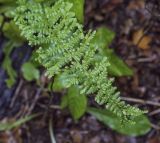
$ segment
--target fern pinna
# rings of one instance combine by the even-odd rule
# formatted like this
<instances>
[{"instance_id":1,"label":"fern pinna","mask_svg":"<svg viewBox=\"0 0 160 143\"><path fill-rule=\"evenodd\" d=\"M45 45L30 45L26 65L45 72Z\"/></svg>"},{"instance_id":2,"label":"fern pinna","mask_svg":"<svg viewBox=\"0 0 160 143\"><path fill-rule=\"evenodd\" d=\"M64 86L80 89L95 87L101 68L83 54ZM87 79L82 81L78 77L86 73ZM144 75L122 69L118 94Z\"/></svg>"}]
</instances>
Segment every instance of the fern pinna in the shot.
<instances>
[{"instance_id":1,"label":"fern pinna","mask_svg":"<svg viewBox=\"0 0 160 143\"><path fill-rule=\"evenodd\" d=\"M33 0L19 0L19 5L14 14L15 18L14 17L15 22L19 27L22 32L22 35L28 40L30 45L39 46L39 48L37 51L37 61L41 64L46 68L46 74L50 77L61 73L65 73L68 77L66 86L69 87L72 85L78 85L80 89L81 93L90 94L96 94L95 98L96 102L101 105L105 105L107 109L117 114L124 121L130 121L132 117L137 116L144 112L137 108L127 105L122 101L120 100L119 93L116 88L112 86L113 79L108 77L107 71L109 64L107 58L105 57L99 62L95 62L95 55L98 50L91 42L94 36L95 32L90 31L84 34L82 25L78 23L77 18L76 20L75 15L71 10L72 4L63 0L58 0L55 2L50 2L50 1L38 3Z\"/></svg>"}]
</instances>

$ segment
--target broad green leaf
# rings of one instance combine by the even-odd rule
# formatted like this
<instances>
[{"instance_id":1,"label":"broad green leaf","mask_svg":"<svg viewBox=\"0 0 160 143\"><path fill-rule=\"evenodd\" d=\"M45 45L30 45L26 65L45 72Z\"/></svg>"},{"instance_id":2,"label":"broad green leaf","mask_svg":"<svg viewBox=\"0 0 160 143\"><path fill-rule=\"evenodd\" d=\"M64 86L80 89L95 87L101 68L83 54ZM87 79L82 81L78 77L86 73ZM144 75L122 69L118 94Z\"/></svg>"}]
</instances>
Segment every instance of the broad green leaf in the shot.
<instances>
[{"instance_id":1,"label":"broad green leaf","mask_svg":"<svg viewBox=\"0 0 160 143\"><path fill-rule=\"evenodd\" d=\"M110 30L104 27L100 27L102 28L97 29L97 32L92 42L93 42L93 43L97 48L98 46L99 54L96 55L95 59L100 60L105 56L108 57L109 62L110 64L109 68L109 72L111 75L118 76L129 76L133 75L133 73L132 69L131 69L116 55L113 50L108 48L112 41L115 36L115 34Z\"/></svg>"},{"instance_id":2,"label":"broad green leaf","mask_svg":"<svg viewBox=\"0 0 160 143\"><path fill-rule=\"evenodd\" d=\"M15 47L15 45L12 41L8 41L10 42L5 43L3 49L3 51L5 55L4 59L2 63L2 65L3 69L7 72L8 76L8 79L6 81L8 87L11 88L14 84L16 81L17 74L15 70L14 70L12 66L12 62L10 56L10 55L12 51Z\"/></svg>"},{"instance_id":3,"label":"broad green leaf","mask_svg":"<svg viewBox=\"0 0 160 143\"><path fill-rule=\"evenodd\" d=\"M71 87L70 89L69 87L68 96L68 104L69 102L68 106L70 111L72 115L75 120L78 119L85 113L87 105L87 100L85 95L81 94L80 93L79 89L76 87Z\"/></svg>"},{"instance_id":4,"label":"broad green leaf","mask_svg":"<svg viewBox=\"0 0 160 143\"><path fill-rule=\"evenodd\" d=\"M25 40L23 40L25 39L20 36L20 32L18 28L13 21L9 22L6 22L3 27L3 32L5 36L6 37L10 40L14 42L15 43L20 46L23 42L24 43Z\"/></svg>"},{"instance_id":5,"label":"broad green leaf","mask_svg":"<svg viewBox=\"0 0 160 143\"><path fill-rule=\"evenodd\" d=\"M79 119L85 112L87 107L87 99L85 95L81 94L80 95L80 91L78 87L74 86L73 86L69 88L68 91L67 95L66 95L62 98L61 107L63 108L68 107L69 110L71 114L75 120Z\"/></svg>"},{"instance_id":6,"label":"broad green leaf","mask_svg":"<svg viewBox=\"0 0 160 143\"><path fill-rule=\"evenodd\" d=\"M3 26L3 32L4 36L8 38L9 40L8 42L4 44L3 51L5 55L5 57L2 64L3 68L7 73L8 75L8 79L6 81L8 87L11 88L14 84L16 80L17 74L15 70L14 70L12 66L12 62L10 58L11 54L11 52L12 52L14 48L21 46L23 44L24 40L20 35L20 33L17 27L14 23L13 21L9 22L6 22Z\"/></svg>"},{"instance_id":7,"label":"broad green leaf","mask_svg":"<svg viewBox=\"0 0 160 143\"><path fill-rule=\"evenodd\" d=\"M110 65L109 68L109 73L115 76L132 76L133 74L133 70L126 65L123 61L123 60L118 57L114 52L112 49L106 49L105 51L105 55L108 57Z\"/></svg>"},{"instance_id":8,"label":"broad green leaf","mask_svg":"<svg viewBox=\"0 0 160 143\"><path fill-rule=\"evenodd\" d=\"M131 136L136 136L145 135L149 130L150 132L151 126L151 125L147 117L144 115L139 116L134 118L133 121L136 123L134 124L125 123L124 127L123 125L122 127L119 117L116 116L116 115L109 111L105 109L106 110L94 108L88 108L87 112L93 115L94 116L100 121L114 130L115 130L120 133L123 134Z\"/></svg>"},{"instance_id":9,"label":"broad green leaf","mask_svg":"<svg viewBox=\"0 0 160 143\"><path fill-rule=\"evenodd\" d=\"M83 23L84 21L84 0L64 0L72 3L73 3L72 11L76 13L75 14L80 23Z\"/></svg>"},{"instance_id":10,"label":"broad green leaf","mask_svg":"<svg viewBox=\"0 0 160 143\"><path fill-rule=\"evenodd\" d=\"M55 77L53 87L54 91L61 91L63 89L68 88L68 85L70 84L68 84L70 80L72 75L69 77L69 75L64 73L60 74L59 75Z\"/></svg>"},{"instance_id":11,"label":"broad green leaf","mask_svg":"<svg viewBox=\"0 0 160 143\"><path fill-rule=\"evenodd\" d=\"M92 41L95 46L99 48L99 49L103 54L103 50L105 50L107 46L108 47L110 45L115 36L115 33L113 32L109 29L104 27L101 27L97 29L96 32L95 37L93 39L93 41Z\"/></svg>"},{"instance_id":12,"label":"broad green leaf","mask_svg":"<svg viewBox=\"0 0 160 143\"><path fill-rule=\"evenodd\" d=\"M64 95L61 99L61 107L62 109L67 108L68 104L69 104L68 101L68 95Z\"/></svg>"},{"instance_id":13,"label":"broad green leaf","mask_svg":"<svg viewBox=\"0 0 160 143\"><path fill-rule=\"evenodd\" d=\"M22 72L24 77L27 81L38 80L40 76L40 73L38 69L30 62L27 62L23 64L22 68Z\"/></svg>"},{"instance_id":14,"label":"broad green leaf","mask_svg":"<svg viewBox=\"0 0 160 143\"><path fill-rule=\"evenodd\" d=\"M4 18L1 14L0 17L0 29L2 25L3 24Z\"/></svg>"},{"instance_id":15,"label":"broad green leaf","mask_svg":"<svg viewBox=\"0 0 160 143\"><path fill-rule=\"evenodd\" d=\"M16 4L17 3L16 0L0 0L0 14L4 14L5 16L9 18L13 17L11 13L15 10Z\"/></svg>"},{"instance_id":16,"label":"broad green leaf","mask_svg":"<svg viewBox=\"0 0 160 143\"><path fill-rule=\"evenodd\" d=\"M11 130L14 128L18 127L27 122L38 116L39 116L39 114L35 114L33 115L27 116L16 121L12 122L4 123L0 123L0 131L4 131Z\"/></svg>"},{"instance_id":17,"label":"broad green leaf","mask_svg":"<svg viewBox=\"0 0 160 143\"><path fill-rule=\"evenodd\" d=\"M65 75L64 77L61 73L60 75L56 76L54 80L53 87L54 91L60 91L65 88Z\"/></svg>"}]
</instances>

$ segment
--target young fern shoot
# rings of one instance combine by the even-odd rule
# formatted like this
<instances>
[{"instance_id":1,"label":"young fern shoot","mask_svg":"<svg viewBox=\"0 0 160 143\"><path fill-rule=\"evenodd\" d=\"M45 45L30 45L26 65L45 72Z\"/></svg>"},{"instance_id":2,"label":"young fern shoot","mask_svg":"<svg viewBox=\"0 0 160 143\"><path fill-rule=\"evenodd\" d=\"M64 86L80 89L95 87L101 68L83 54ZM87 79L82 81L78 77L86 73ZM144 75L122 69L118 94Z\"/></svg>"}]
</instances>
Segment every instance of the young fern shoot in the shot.
<instances>
[{"instance_id":1,"label":"young fern shoot","mask_svg":"<svg viewBox=\"0 0 160 143\"><path fill-rule=\"evenodd\" d=\"M95 62L94 58L97 50L91 42L96 32L89 31L88 33L84 33L82 25L78 23L77 18L76 20L75 15L71 10L72 4L64 1L65 0L58 0L55 2L38 3L33 0L19 0L19 5L15 11L14 16L15 14L14 22L18 25L20 30L22 31L22 35L28 40L30 45L35 46L40 46L37 50L37 55L36 60L42 65L46 68L46 74L50 77L61 73L65 73L68 78L67 87L74 85L78 85L80 89L81 93L85 93L87 95L91 94L95 94L95 100L98 104L107 106L105 107L113 112L123 120L121 121L131 121L136 116L143 114L144 112L137 108L126 104L120 100L119 93L116 88L112 86L113 79L109 78L107 71L109 63L105 56L100 62Z\"/></svg>"}]
</instances>

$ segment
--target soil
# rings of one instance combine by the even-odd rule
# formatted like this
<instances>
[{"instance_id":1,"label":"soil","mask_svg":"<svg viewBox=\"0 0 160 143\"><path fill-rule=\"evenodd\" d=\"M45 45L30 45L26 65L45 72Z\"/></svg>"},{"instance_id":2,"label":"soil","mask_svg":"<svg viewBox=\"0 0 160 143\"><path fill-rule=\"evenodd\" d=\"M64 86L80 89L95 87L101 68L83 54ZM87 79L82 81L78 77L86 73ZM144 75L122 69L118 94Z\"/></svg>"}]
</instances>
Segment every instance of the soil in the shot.
<instances>
[{"instance_id":1,"label":"soil","mask_svg":"<svg viewBox=\"0 0 160 143\"><path fill-rule=\"evenodd\" d=\"M51 93L45 92L46 84L48 83L48 79L44 76L43 69L41 69L41 87L37 86L35 82L26 82L21 75L20 67L24 62L28 60L32 52L32 51L26 44L23 47L17 48L12 52L11 56L13 63L13 67L17 70L18 74L17 82L12 89L7 88L5 81L7 75L0 65L0 120L15 120L20 117L34 113L40 113L42 115L19 128L14 129L13 131L1 132L0 135L0 142L9 143L50 143L49 126L49 120L52 120L54 133L57 143L160 143L160 128L159 124L160 114L160 105L154 104L160 102L160 20L152 13L147 10L145 6L145 2L141 0L86 0L85 7L85 29L95 29L101 26L106 26L115 32L116 36L109 48L113 48L117 55L125 61L134 71L134 77L116 77L116 85L121 92L121 95L126 102L133 104L149 111L147 115L152 123L152 128L150 132L143 136L137 137L131 137L122 135L112 130L96 120L93 116L87 114L78 121L77 122L73 120L67 110L60 110L57 105L60 103L60 97L63 95L59 93L54 93L54 100L51 100ZM0 61L1 63L4 57L2 50L4 40L1 40L0 45ZM142 40L137 42L137 38L142 30L143 36ZM48 109L48 105L55 105ZM144 102L149 100L151 104ZM1 35L0 39L4 39Z\"/></svg>"}]
</instances>

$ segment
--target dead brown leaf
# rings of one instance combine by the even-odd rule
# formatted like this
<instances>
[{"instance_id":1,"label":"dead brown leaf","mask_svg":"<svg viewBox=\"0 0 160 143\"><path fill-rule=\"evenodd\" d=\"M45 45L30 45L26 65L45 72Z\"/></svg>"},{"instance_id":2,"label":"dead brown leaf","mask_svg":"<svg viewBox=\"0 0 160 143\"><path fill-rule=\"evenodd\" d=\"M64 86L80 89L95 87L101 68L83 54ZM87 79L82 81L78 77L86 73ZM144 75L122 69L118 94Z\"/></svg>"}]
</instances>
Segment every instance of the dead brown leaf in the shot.
<instances>
[{"instance_id":1,"label":"dead brown leaf","mask_svg":"<svg viewBox=\"0 0 160 143\"><path fill-rule=\"evenodd\" d=\"M147 143L160 143L160 137L156 137L158 136L154 137L150 139L149 139Z\"/></svg>"},{"instance_id":2,"label":"dead brown leaf","mask_svg":"<svg viewBox=\"0 0 160 143\"><path fill-rule=\"evenodd\" d=\"M0 143L22 143L21 132L21 130L17 128L18 129L15 129L11 131L7 131L0 133Z\"/></svg>"},{"instance_id":3,"label":"dead brown leaf","mask_svg":"<svg viewBox=\"0 0 160 143\"><path fill-rule=\"evenodd\" d=\"M150 48L150 45L149 45L152 39L151 36L145 35L144 36L144 32L143 29L141 29L139 30L134 32L133 37L133 43L136 45L141 49L146 50Z\"/></svg>"}]
</instances>

